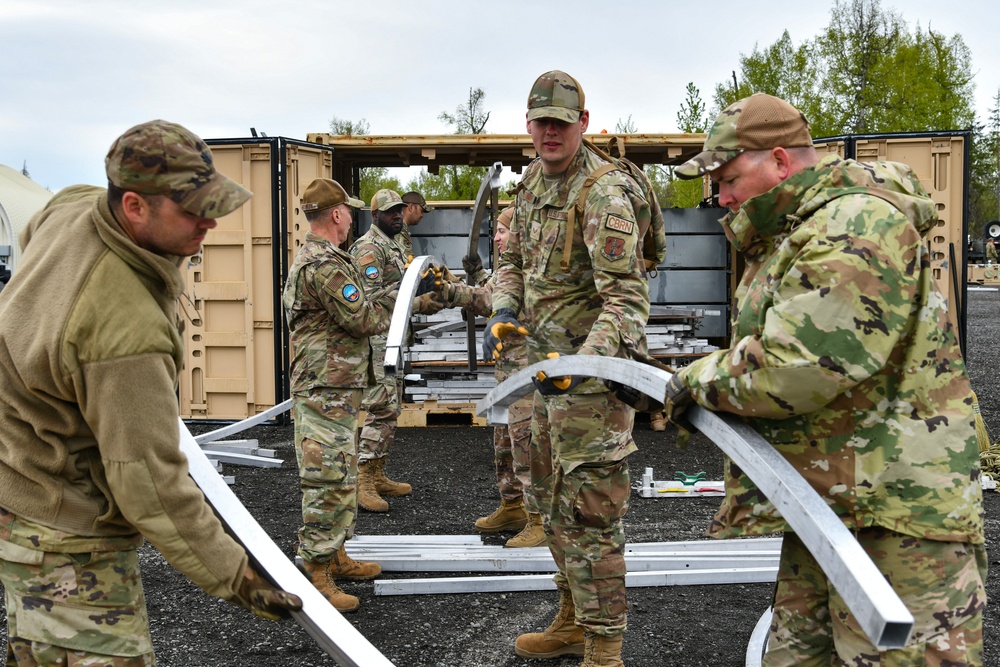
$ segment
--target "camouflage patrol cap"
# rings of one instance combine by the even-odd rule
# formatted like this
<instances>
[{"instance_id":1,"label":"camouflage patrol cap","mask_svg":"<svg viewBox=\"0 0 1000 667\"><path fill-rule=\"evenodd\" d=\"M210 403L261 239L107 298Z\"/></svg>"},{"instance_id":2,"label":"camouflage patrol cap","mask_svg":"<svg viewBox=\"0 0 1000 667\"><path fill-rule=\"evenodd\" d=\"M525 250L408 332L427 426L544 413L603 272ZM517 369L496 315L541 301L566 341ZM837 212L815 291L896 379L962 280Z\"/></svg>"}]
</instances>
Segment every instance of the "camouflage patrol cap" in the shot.
<instances>
[{"instance_id":1,"label":"camouflage patrol cap","mask_svg":"<svg viewBox=\"0 0 1000 667\"><path fill-rule=\"evenodd\" d=\"M585 108L585 93L576 79L562 71L554 70L545 73L538 77L532 87L528 100L527 121L543 118L552 118L570 123L578 122Z\"/></svg>"},{"instance_id":2,"label":"camouflage patrol cap","mask_svg":"<svg viewBox=\"0 0 1000 667\"><path fill-rule=\"evenodd\" d=\"M406 202L404 202L398 193L390 189L381 189L376 192L371 201L371 207L372 211L386 211L397 206L405 206Z\"/></svg>"},{"instance_id":3,"label":"camouflage patrol cap","mask_svg":"<svg viewBox=\"0 0 1000 667\"><path fill-rule=\"evenodd\" d=\"M349 196L345 189L336 180L319 178L312 181L305 190L302 196L301 207L302 211L317 211L344 204L354 208L360 208L364 206L364 202Z\"/></svg>"},{"instance_id":4,"label":"camouflage patrol cap","mask_svg":"<svg viewBox=\"0 0 1000 667\"><path fill-rule=\"evenodd\" d=\"M225 216L243 205L251 196L250 192L215 169L211 151L204 141L180 125L161 120L155 120L132 127L114 141L106 157L106 172L109 182L120 189L146 195L165 195L186 211L200 217L213 219Z\"/></svg>"},{"instance_id":5,"label":"camouflage patrol cap","mask_svg":"<svg viewBox=\"0 0 1000 667\"><path fill-rule=\"evenodd\" d=\"M433 207L428 206L423 196L418 191L411 191L402 195L401 200L407 204L419 204L425 212L431 210Z\"/></svg>"},{"instance_id":6,"label":"camouflage patrol cap","mask_svg":"<svg viewBox=\"0 0 1000 667\"><path fill-rule=\"evenodd\" d=\"M809 146L813 145L808 122L800 111L784 100L767 94L758 93L734 103L720 113L708 133L703 147L703 151L674 170L675 175L683 179L695 178L719 168L745 151Z\"/></svg>"}]
</instances>

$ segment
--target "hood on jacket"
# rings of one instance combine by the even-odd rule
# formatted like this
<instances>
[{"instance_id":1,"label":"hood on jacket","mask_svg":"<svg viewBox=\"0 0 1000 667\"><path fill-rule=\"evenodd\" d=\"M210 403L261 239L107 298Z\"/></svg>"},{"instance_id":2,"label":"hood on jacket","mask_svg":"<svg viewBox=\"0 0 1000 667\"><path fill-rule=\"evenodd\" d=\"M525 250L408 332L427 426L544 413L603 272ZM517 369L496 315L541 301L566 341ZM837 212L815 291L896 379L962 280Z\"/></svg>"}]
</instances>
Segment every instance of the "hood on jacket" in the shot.
<instances>
[{"instance_id":1,"label":"hood on jacket","mask_svg":"<svg viewBox=\"0 0 1000 667\"><path fill-rule=\"evenodd\" d=\"M910 167L901 163L891 162L862 163L830 154L816 164L793 175L770 190L746 201L738 212L729 214L720 221L728 238L739 251L754 254L766 240L788 230L802 219L808 217L837 197L855 194L870 194L887 201L910 219L922 237L926 237L937 220L936 207Z\"/></svg>"}]
</instances>

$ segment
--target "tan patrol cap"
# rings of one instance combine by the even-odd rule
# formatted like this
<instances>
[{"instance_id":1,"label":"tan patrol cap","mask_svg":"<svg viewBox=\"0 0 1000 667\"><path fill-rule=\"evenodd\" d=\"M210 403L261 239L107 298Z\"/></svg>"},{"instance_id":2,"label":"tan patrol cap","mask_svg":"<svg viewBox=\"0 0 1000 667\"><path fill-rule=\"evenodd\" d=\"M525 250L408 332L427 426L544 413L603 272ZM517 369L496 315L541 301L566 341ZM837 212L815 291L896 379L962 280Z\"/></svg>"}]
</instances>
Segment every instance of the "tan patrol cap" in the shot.
<instances>
[{"instance_id":1,"label":"tan patrol cap","mask_svg":"<svg viewBox=\"0 0 1000 667\"><path fill-rule=\"evenodd\" d=\"M418 191L411 191L402 195L401 200L407 204L418 204L425 212L430 210L433 208L428 206L424 197Z\"/></svg>"},{"instance_id":2,"label":"tan patrol cap","mask_svg":"<svg viewBox=\"0 0 1000 667\"><path fill-rule=\"evenodd\" d=\"M807 120L801 112L785 100L762 93L758 93L734 103L721 112L710 129L703 147L703 151L674 170L675 175L683 179L691 179L714 171L746 150L766 150L777 147L789 148L813 145Z\"/></svg>"},{"instance_id":3,"label":"tan patrol cap","mask_svg":"<svg viewBox=\"0 0 1000 667\"><path fill-rule=\"evenodd\" d=\"M513 203L503 209L498 215L496 221L500 225L509 228L511 223L515 207Z\"/></svg>"},{"instance_id":4,"label":"tan patrol cap","mask_svg":"<svg viewBox=\"0 0 1000 667\"><path fill-rule=\"evenodd\" d=\"M371 207L372 211L385 211L397 206L404 206L405 203L397 192L390 189L381 189L376 192L371 201Z\"/></svg>"},{"instance_id":5,"label":"tan patrol cap","mask_svg":"<svg viewBox=\"0 0 1000 667\"><path fill-rule=\"evenodd\" d=\"M353 208L361 208L365 204L360 200L350 197L346 191L337 181L330 179L315 179L307 187L302 196L301 207L302 211L316 211L334 207L341 204L345 204Z\"/></svg>"}]
</instances>

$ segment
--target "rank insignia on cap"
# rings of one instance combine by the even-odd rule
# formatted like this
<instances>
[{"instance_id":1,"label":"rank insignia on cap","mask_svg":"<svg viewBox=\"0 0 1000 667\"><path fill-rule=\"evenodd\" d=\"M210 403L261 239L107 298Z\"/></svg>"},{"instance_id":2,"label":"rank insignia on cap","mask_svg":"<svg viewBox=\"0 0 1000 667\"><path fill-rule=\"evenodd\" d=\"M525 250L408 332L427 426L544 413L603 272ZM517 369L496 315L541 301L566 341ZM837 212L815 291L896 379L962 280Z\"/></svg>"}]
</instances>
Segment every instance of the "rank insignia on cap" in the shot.
<instances>
[{"instance_id":1,"label":"rank insignia on cap","mask_svg":"<svg viewBox=\"0 0 1000 667\"><path fill-rule=\"evenodd\" d=\"M625 239L614 236L609 236L605 239L605 243L601 251L604 256L611 261L616 261L622 259L625 255L624 251L626 246Z\"/></svg>"},{"instance_id":2,"label":"rank insignia on cap","mask_svg":"<svg viewBox=\"0 0 1000 667\"><path fill-rule=\"evenodd\" d=\"M360 297L360 291L356 285L349 283L342 288L343 297L350 303L357 302Z\"/></svg>"},{"instance_id":3,"label":"rank insignia on cap","mask_svg":"<svg viewBox=\"0 0 1000 667\"><path fill-rule=\"evenodd\" d=\"M621 232L630 236L634 227L634 222L630 220L611 214L606 217L604 225L606 228Z\"/></svg>"},{"instance_id":4,"label":"rank insignia on cap","mask_svg":"<svg viewBox=\"0 0 1000 667\"><path fill-rule=\"evenodd\" d=\"M367 266L364 270L365 277L370 280L375 280L379 278L380 274L379 269L375 266Z\"/></svg>"}]
</instances>

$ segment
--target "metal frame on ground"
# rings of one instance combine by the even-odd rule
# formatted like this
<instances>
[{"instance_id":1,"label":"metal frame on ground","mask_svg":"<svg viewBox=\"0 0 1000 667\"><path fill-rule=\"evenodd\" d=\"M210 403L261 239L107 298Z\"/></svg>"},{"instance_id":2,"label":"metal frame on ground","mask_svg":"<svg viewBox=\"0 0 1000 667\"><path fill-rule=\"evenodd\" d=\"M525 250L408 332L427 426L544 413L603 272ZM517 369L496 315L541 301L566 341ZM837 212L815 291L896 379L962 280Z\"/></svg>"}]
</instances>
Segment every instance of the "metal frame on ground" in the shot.
<instances>
[{"instance_id":1,"label":"metal frame on ground","mask_svg":"<svg viewBox=\"0 0 1000 667\"><path fill-rule=\"evenodd\" d=\"M303 603L302 610L291 614L293 619L342 667L393 667L393 663L380 652L323 597L284 554L261 527L220 476L184 423L180 418L180 448L188 460L190 474L229 531L244 547L259 570L278 587L299 596Z\"/></svg>"},{"instance_id":2,"label":"metal frame on ground","mask_svg":"<svg viewBox=\"0 0 1000 667\"><path fill-rule=\"evenodd\" d=\"M906 646L915 620L888 582L838 517L785 458L746 423L732 415L714 413L695 405L686 410L685 418L741 467L782 515L816 559L872 643L880 648L888 649ZM577 375L615 381L638 390L658 401L663 401L671 373L633 360L585 355L568 355L536 363L510 376L477 403L477 413L506 422L506 407L521 397L534 391L532 379L540 370L550 377Z\"/></svg>"}]
</instances>

